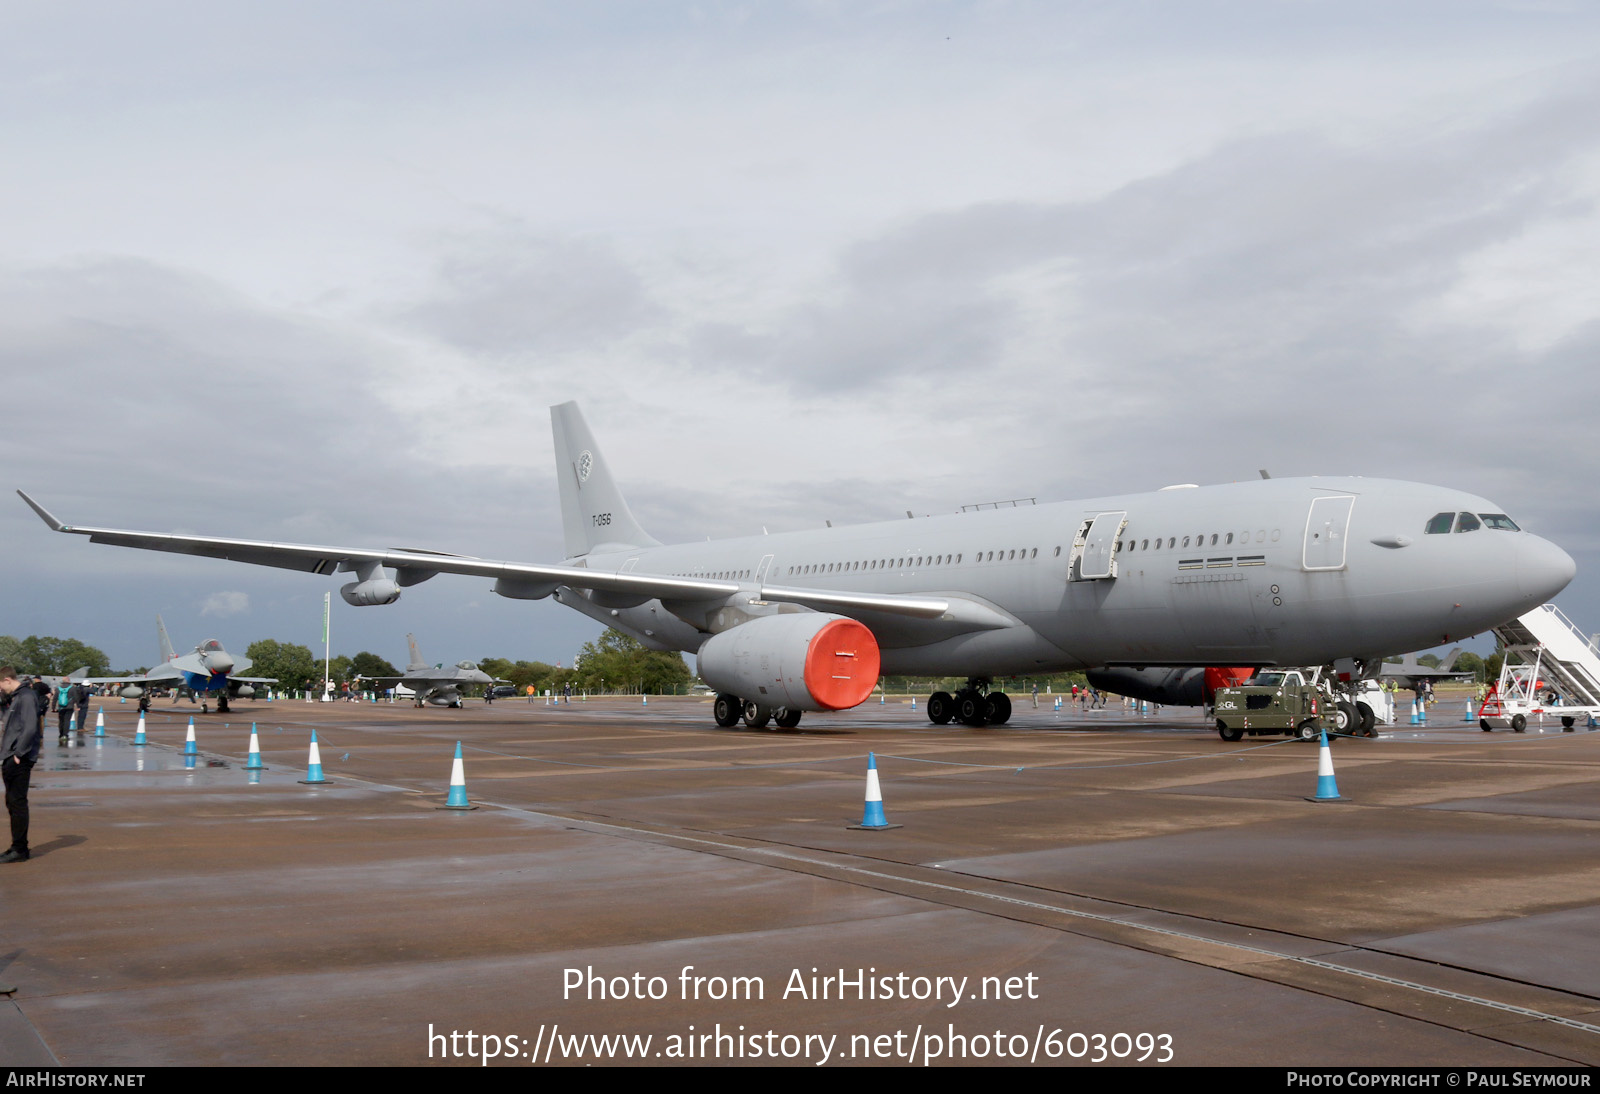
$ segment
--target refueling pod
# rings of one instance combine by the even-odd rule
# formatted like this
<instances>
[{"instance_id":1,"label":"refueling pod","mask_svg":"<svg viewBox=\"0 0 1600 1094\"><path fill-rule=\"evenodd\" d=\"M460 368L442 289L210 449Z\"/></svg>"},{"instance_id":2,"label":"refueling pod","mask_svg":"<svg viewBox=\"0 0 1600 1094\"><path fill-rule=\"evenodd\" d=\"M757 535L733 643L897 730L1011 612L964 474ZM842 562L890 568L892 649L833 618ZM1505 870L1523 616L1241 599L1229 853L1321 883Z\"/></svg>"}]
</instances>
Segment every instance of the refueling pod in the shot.
<instances>
[{"instance_id":1,"label":"refueling pod","mask_svg":"<svg viewBox=\"0 0 1600 1094\"><path fill-rule=\"evenodd\" d=\"M401 591L399 585L394 581L384 577L365 581L349 583L341 587L340 592L343 599L352 606L375 606L391 604L400 599Z\"/></svg>"},{"instance_id":2,"label":"refueling pod","mask_svg":"<svg viewBox=\"0 0 1600 1094\"><path fill-rule=\"evenodd\" d=\"M352 606L376 606L394 603L400 598L401 592L400 584L392 578L388 570L376 563L366 562L353 567L360 580L342 586L340 592L343 599Z\"/></svg>"}]
</instances>

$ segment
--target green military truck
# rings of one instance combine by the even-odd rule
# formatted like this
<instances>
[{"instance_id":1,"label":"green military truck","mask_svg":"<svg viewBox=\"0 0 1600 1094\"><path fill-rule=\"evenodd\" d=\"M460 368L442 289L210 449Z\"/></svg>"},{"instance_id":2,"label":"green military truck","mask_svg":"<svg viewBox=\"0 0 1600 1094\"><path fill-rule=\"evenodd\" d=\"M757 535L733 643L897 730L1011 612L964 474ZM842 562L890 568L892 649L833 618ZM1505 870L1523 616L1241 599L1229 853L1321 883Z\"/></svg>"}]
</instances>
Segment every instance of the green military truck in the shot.
<instances>
[{"instance_id":1,"label":"green military truck","mask_svg":"<svg viewBox=\"0 0 1600 1094\"><path fill-rule=\"evenodd\" d=\"M1306 673L1301 670L1261 670L1240 686L1216 690L1214 705L1217 730L1224 741L1237 741L1246 735L1293 735L1305 740L1316 739L1324 727L1331 733L1347 731L1354 714L1354 707L1337 701L1319 678L1321 673Z\"/></svg>"}]
</instances>

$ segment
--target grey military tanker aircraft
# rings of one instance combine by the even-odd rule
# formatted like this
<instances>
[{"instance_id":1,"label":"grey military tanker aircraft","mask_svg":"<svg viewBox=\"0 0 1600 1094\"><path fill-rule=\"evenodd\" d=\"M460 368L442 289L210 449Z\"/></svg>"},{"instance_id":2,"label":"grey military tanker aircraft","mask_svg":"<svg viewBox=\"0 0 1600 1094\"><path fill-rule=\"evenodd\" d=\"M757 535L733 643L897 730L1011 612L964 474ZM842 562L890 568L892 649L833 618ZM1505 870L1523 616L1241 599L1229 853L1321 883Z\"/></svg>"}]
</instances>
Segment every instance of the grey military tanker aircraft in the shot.
<instances>
[{"instance_id":1,"label":"grey military tanker aircraft","mask_svg":"<svg viewBox=\"0 0 1600 1094\"><path fill-rule=\"evenodd\" d=\"M1356 478L1263 479L861 525L674 545L660 545L634 519L575 403L551 408L566 557L559 565L508 562L440 552L311 545L67 525L23 493L22 497L52 529L104 543L314 572L354 574L340 593L353 606L392 604L405 588L444 572L492 578L495 592L511 599L555 599L656 649L696 652L700 676L717 690L717 724L796 725L802 712L849 709L865 701L882 673L965 677L964 688L930 697L926 712L934 722L1004 723L1011 701L989 685L998 677L1111 667L1312 665L1338 663L1369 676L1388 654L1438 645L1504 623L1553 597L1575 574L1574 560L1555 544L1522 530L1493 502L1461 491L1400 481Z\"/></svg>"}]
</instances>

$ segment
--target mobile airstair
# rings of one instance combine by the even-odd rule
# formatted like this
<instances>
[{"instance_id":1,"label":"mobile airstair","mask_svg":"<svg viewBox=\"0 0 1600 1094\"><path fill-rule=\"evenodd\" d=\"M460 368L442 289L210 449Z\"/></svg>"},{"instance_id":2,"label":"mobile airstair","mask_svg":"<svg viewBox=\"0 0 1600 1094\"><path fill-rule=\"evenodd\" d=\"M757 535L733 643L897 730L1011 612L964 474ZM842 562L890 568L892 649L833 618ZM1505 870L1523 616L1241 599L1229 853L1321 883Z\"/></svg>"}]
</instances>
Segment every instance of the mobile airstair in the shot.
<instances>
[{"instance_id":1,"label":"mobile airstair","mask_svg":"<svg viewBox=\"0 0 1600 1094\"><path fill-rule=\"evenodd\" d=\"M1559 718L1564 729L1572 729L1581 718L1586 724L1600 717L1600 655L1592 642L1553 605L1547 603L1496 629L1505 655L1500 676L1479 708L1479 722L1483 731L1508 727L1520 734L1532 720L1542 723L1547 716Z\"/></svg>"}]
</instances>

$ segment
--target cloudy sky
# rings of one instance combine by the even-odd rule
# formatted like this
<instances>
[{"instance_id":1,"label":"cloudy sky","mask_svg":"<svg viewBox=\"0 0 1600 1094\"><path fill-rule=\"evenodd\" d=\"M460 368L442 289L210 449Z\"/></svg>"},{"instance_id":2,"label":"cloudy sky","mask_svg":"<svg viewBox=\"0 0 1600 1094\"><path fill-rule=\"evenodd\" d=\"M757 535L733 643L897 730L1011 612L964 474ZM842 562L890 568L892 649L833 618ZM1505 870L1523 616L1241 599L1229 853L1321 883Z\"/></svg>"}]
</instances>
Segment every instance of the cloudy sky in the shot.
<instances>
[{"instance_id":1,"label":"cloudy sky","mask_svg":"<svg viewBox=\"0 0 1600 1094\"><path fill-rule=\"evenodd\" d=\"M1482 493L1577 557L1580 576L1558 602L1586 629L1600 632L1600 398L1600 8L1567 2L878 3L91 2L25 0L0 7L0 362L6 401L0 453L15 484L72 522L368 546L416 546L532 562L561 556L547 406L578 398L642 522L664 541L810 527L1016 496L1054 499L1273 475L1352 473L1432 482ZM49 534L20 501L0 499L0 633L80 637L129 666L154 660L157 611L178 642L317 641L326 578L114 549ZM432 660L490 656L566 661L596 627L555 604L503 601L474 579L438 577L387 609L334 608L335 651L403 658L409 630Z\"/></svg>"}]
</instances>

